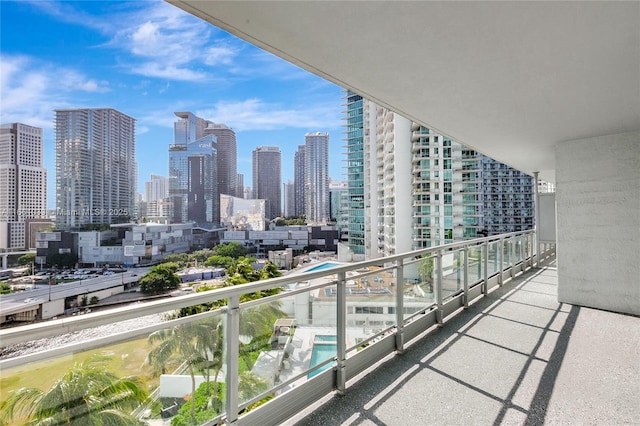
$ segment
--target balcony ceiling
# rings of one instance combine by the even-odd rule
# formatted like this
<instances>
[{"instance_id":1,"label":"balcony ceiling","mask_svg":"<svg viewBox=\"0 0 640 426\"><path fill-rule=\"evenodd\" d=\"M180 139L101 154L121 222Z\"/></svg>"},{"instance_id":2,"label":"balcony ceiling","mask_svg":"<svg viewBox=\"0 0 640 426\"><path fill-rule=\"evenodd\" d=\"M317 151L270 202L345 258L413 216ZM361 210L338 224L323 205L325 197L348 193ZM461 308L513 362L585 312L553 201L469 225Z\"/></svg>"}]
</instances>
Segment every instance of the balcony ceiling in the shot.
<instances>
[{"instance_id":1,"label":"balcony ceiling","mask_svg":"<svg viewBox=\"0 0 640 426\"><path fill-rule=\"evenodd\" d=\"M376 1L218 1L168 0L173 4L257 46L307 70L389 108L496 159L528 173L540 170L543 179L554 180L555 161L554 146L560 141L640 130L640 2L490 2Z\"/></svg>"}]
</instances>

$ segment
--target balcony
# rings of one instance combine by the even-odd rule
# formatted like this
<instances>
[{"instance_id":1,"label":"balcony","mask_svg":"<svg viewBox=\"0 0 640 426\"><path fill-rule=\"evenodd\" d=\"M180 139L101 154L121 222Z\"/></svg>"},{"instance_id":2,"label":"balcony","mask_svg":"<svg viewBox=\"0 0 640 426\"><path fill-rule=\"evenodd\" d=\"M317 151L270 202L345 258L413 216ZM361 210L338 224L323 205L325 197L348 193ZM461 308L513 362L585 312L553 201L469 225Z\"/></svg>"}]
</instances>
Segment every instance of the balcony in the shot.
<instances>
[{"instance_id":1,"label":"balcony","mask_svg":"<svg viewBox=\"0 0 640 426\"><path fill-rule=\"evenodd\" d=\"M203 371L214 366L215 375L195 374L199 382L210 376L221 387L220 410L198 424L333 424L362 420L380 424L421 424L472 423L481 424L522 423L631 423L640 417L638 356L640 320L634 317L558 303L555 291L557 280L552 246L543 246L542 256L535 255L533 233L528 231L472 240L369 261L343 265L331 264L275 279L155 301L0 331L3 346L33 344L35 340L76 332L85 337L62 346L45 346L29 353L0 360L3 378L19 382L34 370L40 383L52 382L67 370L59 366L81 361L92 353L108 354L117 360L119 370L146 377L152 395L131 412L150 426L175 413L160 408L158 394L183 404L192 387L187 370ZM159 388L143 360L155 350L148 336L164 336L191 343L173 354L176 362L164 365ZM164 314L203 303L213 303L226 299L228 304L194 315L171 319ZM275 295L240 304L242 295L275 288L287 289ZM258 332L260 321L275 311L279 319L268 324L268 334ZM212 349L198 359L192 349L203 345ZM117 333L96 331L95 327L110 325ZM135 328L126 324L144 316ZM269 401L254 409L256 403L272 397ZM255 363L251 368L246 362L253 357ZM186 378L186 388L177 385Z\"/></svg>"}]
</instances>

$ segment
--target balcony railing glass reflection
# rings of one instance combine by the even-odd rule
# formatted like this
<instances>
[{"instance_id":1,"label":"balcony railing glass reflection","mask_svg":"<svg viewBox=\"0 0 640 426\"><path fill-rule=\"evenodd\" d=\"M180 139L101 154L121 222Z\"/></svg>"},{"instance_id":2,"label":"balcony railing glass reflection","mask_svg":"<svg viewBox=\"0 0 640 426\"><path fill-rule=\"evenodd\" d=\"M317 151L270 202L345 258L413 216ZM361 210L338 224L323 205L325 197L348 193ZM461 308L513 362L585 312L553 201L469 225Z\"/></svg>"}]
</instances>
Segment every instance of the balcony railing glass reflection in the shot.
<instances>
[{"instance_id":1,"label":"balcony railing glass reflection","mask_svg":"<svg viewBox=\"0 0 640 426\"><path fill-rule=\"evenodd\" d=\"M328 269L297 273L280 278L151 302L104 312L0 331L3 345L21 343L149 314L165 316L159 323L109 336L100 336L69 345L0 361L3 377L24 377L27 371L39 371L42 384L52 382L75 362L80 361L95 353L107 354L116 361L115 371L141 377L152 395L133 413L143 420L176 415L180 406L185 406L179 414L195 420L195 424L214 424L220 421L247 423L259 418L265 424L277 424L332 390L345 391L346 381L394 351L403 351L404 344L451 314L505 279L533 265L534 233L527 231L450 244L374 260L338 266ZM169 319L176 310L199 304L221 301L228 301L225 307L191 316ZM277 295L240 304L241 295L274 288L283 288ZM192 410L190 401L197 401Z\"/></svg>"}]
</instances>

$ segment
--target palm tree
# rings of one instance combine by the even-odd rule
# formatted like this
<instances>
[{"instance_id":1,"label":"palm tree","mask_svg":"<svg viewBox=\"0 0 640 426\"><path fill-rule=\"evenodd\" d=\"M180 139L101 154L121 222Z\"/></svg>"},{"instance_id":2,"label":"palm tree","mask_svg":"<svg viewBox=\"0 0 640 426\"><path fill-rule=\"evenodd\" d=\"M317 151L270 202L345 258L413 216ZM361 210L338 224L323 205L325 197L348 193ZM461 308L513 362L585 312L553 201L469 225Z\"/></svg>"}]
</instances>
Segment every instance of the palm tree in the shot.
<instances>
[{"instance_id":1,"label":"palm tree","mask_svg":"<svg viewBox=\"0 0 640 426\"><path fill-rule=\"evenodd\" d=\"M218 380L219 374L223 366L224 354L224 333L223 322L219 317L203 321L198 330L198 334L195 343L195 348L201 355L205 361L201 366L201 370L206 380L206 393L211 395L209 386L212 369L214 376L214 398L217 398L218 392Z\"/></svg>"},{"instance_id":2,"label":"palm tree","mask_svg":"<svg viewBox=\"0 0 640 426\"><path fill-rule=\"evenodd\" d=\"M45 391L35 388L23 388L13 391L0 406L0 416L2 421L9 421L18 416L29 425L51 425L56 424L79 425L140 425L144 424L130 414L147 396L140 378L133 376L119 378L107 370L106 363L109 357L95 356L81 363L76 363L73 368L57 381L49 390Z\"/></svg>"},{"instance_id":3,"label":"palm tree","mask_svg":"<svg viewBox=\"0 0 640 426\"><path fill-rule=\"evenodd\" d=\"M157 370L164 372L166 363L176 354L180 356L187 368L191 377L192 387L192 391L191 395L195 395L196 387L195 370L198 364L206 361L196 349L195 343L197 339L197 335L199 324L193 322L175 326L167 329L158 330L148 336L148 343L153 344L160 343L148 353L146 362ZM191 404L191 416L195 423L195 404Z\"/></svg>"}]
</instances>

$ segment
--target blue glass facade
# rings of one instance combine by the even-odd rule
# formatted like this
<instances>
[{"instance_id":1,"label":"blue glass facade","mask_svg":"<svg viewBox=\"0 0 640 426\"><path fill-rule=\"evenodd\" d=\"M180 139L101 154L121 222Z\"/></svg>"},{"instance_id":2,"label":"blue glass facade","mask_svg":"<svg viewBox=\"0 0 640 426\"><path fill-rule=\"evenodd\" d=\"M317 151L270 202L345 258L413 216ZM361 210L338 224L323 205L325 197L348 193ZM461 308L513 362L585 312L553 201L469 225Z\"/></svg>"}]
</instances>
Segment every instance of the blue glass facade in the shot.
<instances>
[{"instance_id":1,"label":"blue glass facade","mask_svg":"<svg viewBox=\"0 0 640 426\"><path fill-rule=\"evenodd\" d=\"M173 205L172 222L219 223L219 195L215 184L217 175L216 168L216 158L217 152L215 135L209 135L186 144L173 144L169 150L169 194Z\"/></svg>"},{"instance_id":2,"label":"blue glass facade","mask_svg":"<svg viewBox=\"0 0 640 426\"><path fill-rule=\"evenodd\" d=\"M363 101L362 97L348 90L346 96L347 115L346 119L347 123L346 142L347 154L348 210L348 245L353 254L365 254L365 236L364 171L364 142L363 138L364 120Z\"/></svg>"}]
</instances>

